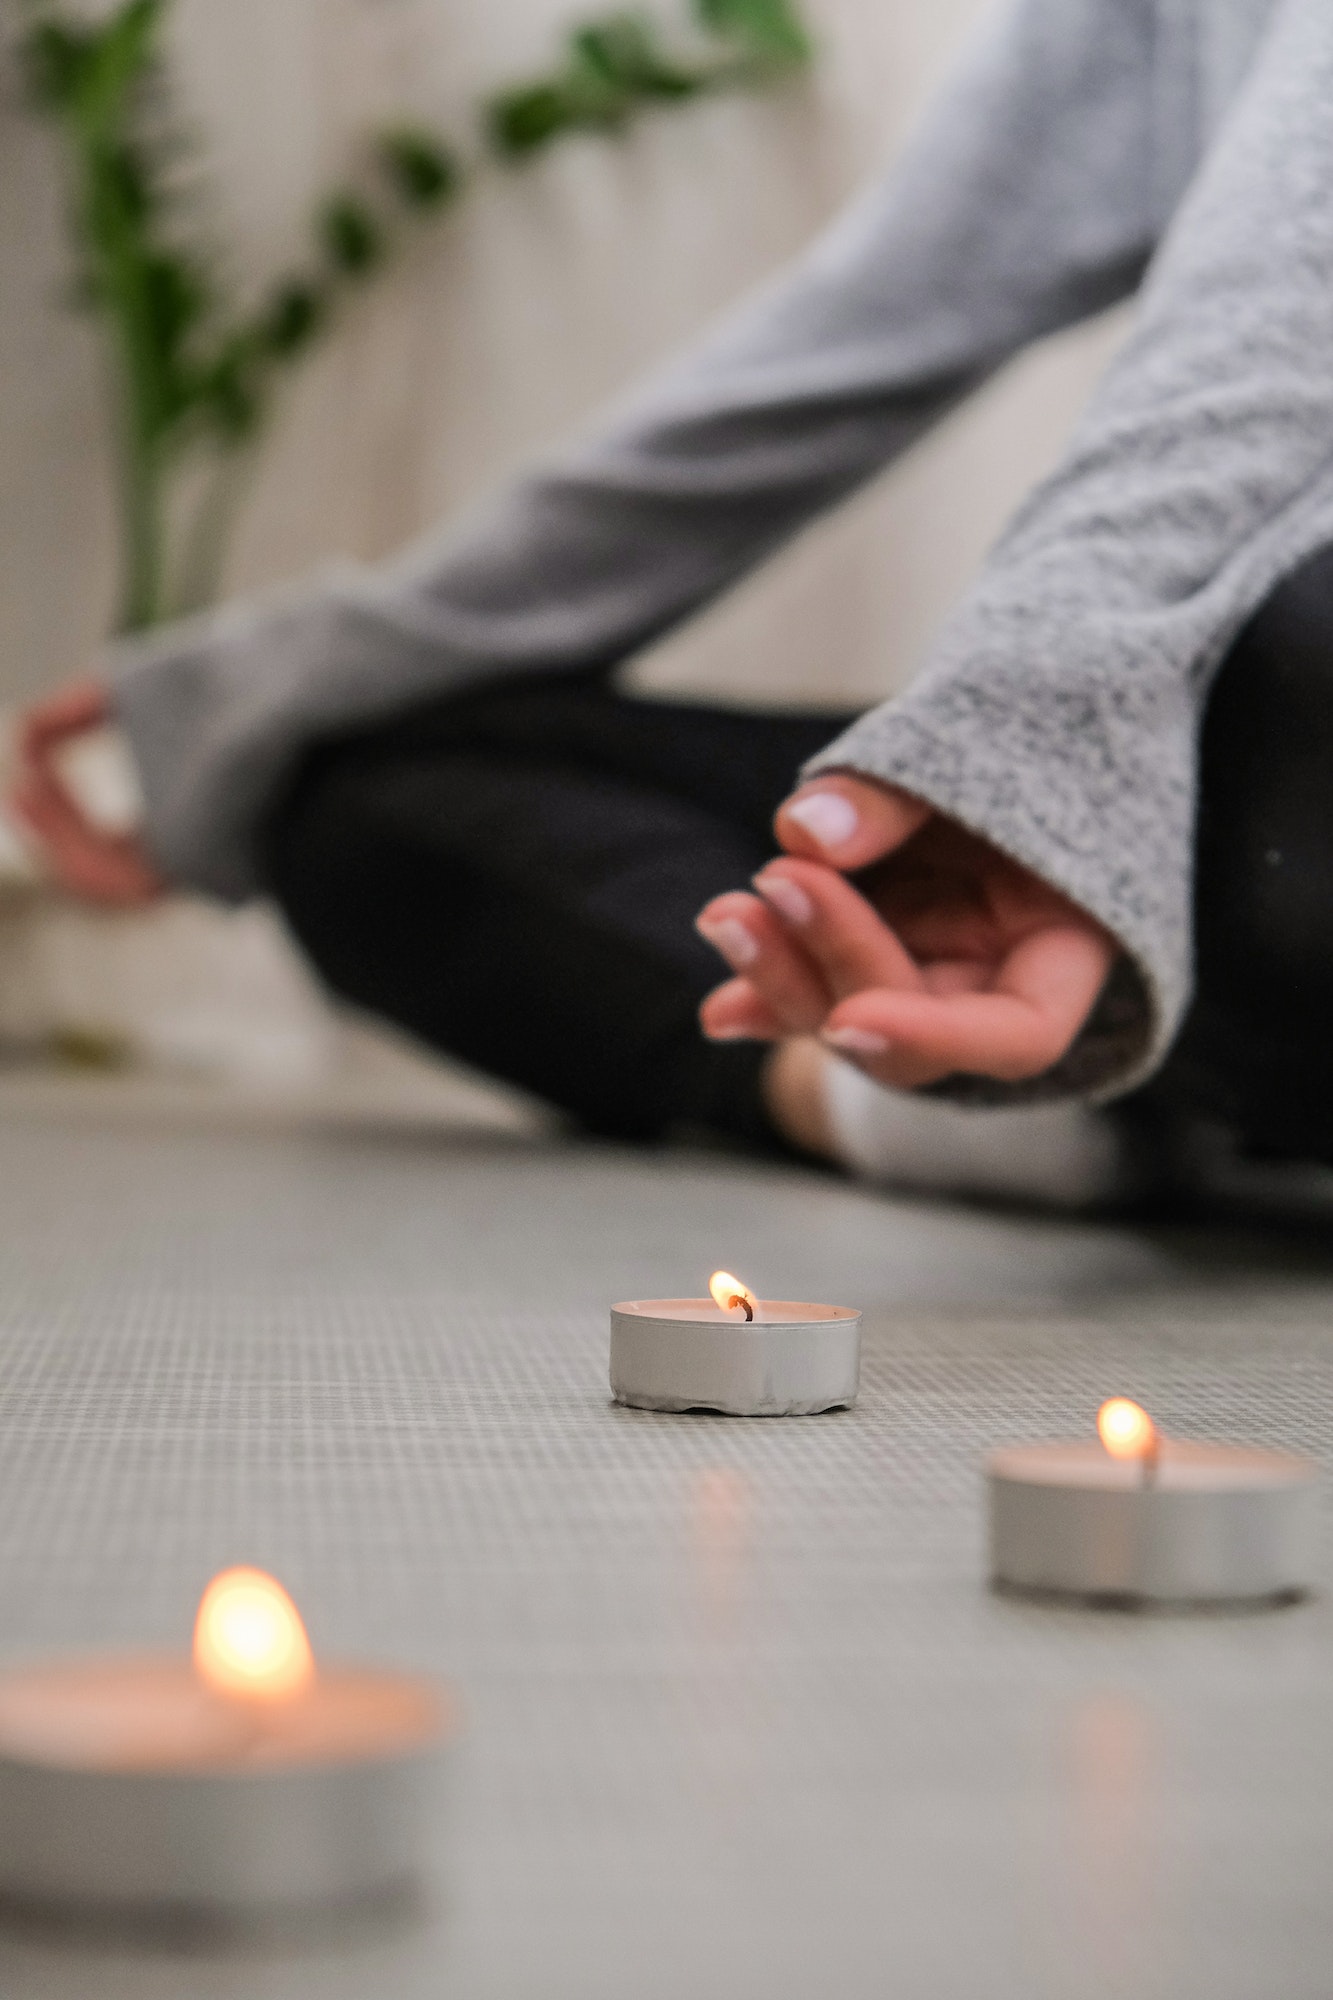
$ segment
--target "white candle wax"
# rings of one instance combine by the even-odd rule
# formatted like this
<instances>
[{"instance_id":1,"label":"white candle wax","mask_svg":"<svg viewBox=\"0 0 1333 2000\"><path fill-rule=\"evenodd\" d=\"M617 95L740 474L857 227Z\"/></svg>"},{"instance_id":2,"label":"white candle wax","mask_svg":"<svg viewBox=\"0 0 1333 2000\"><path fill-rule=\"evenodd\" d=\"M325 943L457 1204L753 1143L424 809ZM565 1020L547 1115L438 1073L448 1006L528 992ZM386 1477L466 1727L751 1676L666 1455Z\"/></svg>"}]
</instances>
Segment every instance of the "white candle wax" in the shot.
<instances>
[{"instance_id":1,"label":"white candle wax","mask_svg":"<svg viewBox=\"0 0 1333 2000\"><path fill-rule=\"evenodd\" d=\"M451 1717L437 1688L412 1677L344 1669L325 1670L288 1702L230 1699L207 1688L186 1658L142 1656L57 1662L0 1676L0 1893L13 1900L119 1912L172 1913L228 1918L393 1894L410 1888L421 1872L428 1813Z\"/></svg>"},{"instance_id":2,"label":"white candle wax","mask_svg":"<svg viewBox=\"0 0 1333 2000\"><path fill-rule=\"evenodd\" d=\"M750 1320L737 1308L722 1310L710 1299L667 1299L624 1302L611 1308L610 1382L617 1402L658 1411L708 1410L745 1416L814 1414L853 1404L859 1387L860 1311L813 1303L757 1300Z\"/></svg>"},{"instance_id":3,"label":"white candle wax","mask_svg":"<svg viewBox=\"0 0 1333 2000\"><path fill-rule=\"evenodd\" d=\"M1181 1604L1291 1598L1308 1590L1313 1572L1317 1501L1316 1468L1310 1460L1274 1451L1226 1444L1160 1439L1151 1468L1137 1458L1114 1458L1095 1440L1034 1445L997 1451L987 1462L992 1578L1003 1587L1097 1599Z\"/></svg>"}]
</instances>

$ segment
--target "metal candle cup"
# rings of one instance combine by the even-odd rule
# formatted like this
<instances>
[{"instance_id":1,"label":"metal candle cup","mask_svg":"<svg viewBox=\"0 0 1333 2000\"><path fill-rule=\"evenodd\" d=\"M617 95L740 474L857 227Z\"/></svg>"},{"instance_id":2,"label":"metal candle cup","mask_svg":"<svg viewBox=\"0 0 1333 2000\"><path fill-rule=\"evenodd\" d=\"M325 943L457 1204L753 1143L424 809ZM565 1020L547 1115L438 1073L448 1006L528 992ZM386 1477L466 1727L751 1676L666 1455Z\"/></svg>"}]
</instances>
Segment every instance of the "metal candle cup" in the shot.
<instances>
[{"instance_id":1,"label":"metal candle cup","mask_svg":"<svg viewBox=\"0 0 1333 2000\"><path fill-rule=\"evenodd\" d=\"M852 1309L799 1302L756 1300L741 1287L734 1306L721 1306L712 1299L672 1299L623 1302L611 1308L610 1383L615 1400L634 1407L669 1412L703 1410L743 1416L814 1414L853 1404L858 1392L861 1312Z\"/></svg>"},{"instance_id":2,"label":"metal candle cup","mask_svg":"<svg viewBox=\"0 0 1333 2000\"><path fill-rule=\"evenodd\" d=\"M1313 1573L1318 1498L1314 1463L1302 1457L1259 1448L1163 1439L1153 1431L1149 1455L1117 1458L1093 1440L1019 1447L995 1452L987 1463L991 1576L1000 1587L1111 1603L1200 1605L1289 1600L1308 1591Z\"/></svg>"},{"instance_id":3,"label":"metal candle cup","mask_svg":"<svg viewBox=\"0 0 1333 2000\"><path fill-rule=\"evenodd\" d=\"M383 1671L314 1668L278 1699L221 1692L187 1658L151 1655L56 1661L0 1676L0 1895L12 1903L61 1907L103 1916L233 1922L392 1897L410 1891L422 1878L432 1807L452 1718L442 1692L427 1681Z\"/></svg>"}]
</instances>

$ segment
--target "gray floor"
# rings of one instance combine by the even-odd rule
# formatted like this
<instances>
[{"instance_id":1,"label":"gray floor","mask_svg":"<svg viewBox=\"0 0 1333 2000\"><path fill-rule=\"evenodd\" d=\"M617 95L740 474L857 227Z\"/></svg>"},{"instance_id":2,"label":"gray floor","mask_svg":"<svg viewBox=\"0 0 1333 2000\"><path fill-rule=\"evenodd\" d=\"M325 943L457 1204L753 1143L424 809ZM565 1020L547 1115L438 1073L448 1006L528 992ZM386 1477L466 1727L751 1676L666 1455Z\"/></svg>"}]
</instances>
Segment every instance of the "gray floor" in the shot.
<instances>
[{"instance_id":1,"label":"gray floor","mask_svg":"<svg viewBox=\"0 0 1333 2000\"><path fill-rule=\"evenodd\" d=\"M1245 1436L1325 1452L1333 1427L1333 1262L1289 1245L1174 1239L889 1202L802 1174L548 1146L501 1135L119 1119L27 1098L0 1104L0 1636L11 1657L79 1643L186 1642L193 1601L212 1568L243 1558L275 1568L299 1597L318 1648L423 1665L456 1681L469 1713L446 1899L414 1924L314 1947L187 1960L30 1932L0 1932L4 1999L375 2000L761 2000L953 2000L1325 1999L1333 1985L1333 1596L1268 1616L1146 1620L1021 1607L982 1588L979 1460L990 1443L1085 1427L1104 1393L1134 1392L1179 1433ZM767 1423L643 1416L607 1404L606 1305L617 1297L692 1290L721 1262L767 1293L862 1303L869 1330L863 1399L853 1414Z\"/></svg>"}]
</instances>

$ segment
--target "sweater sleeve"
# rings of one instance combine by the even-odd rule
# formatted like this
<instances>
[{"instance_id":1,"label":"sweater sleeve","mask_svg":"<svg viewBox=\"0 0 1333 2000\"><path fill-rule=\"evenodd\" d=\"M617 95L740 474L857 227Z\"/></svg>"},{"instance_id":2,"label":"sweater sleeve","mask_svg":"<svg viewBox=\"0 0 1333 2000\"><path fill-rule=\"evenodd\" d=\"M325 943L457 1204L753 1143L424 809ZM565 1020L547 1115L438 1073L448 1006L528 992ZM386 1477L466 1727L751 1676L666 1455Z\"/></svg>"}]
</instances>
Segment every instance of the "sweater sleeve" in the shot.
<instances>
[{"instance_id":1,"label":"sweater sleeve","mask_svg":"<svg viewBox=\"0 0 1333 2000\"><path fill-rule=\"evenodd\" d=\"M603 428L505 492L482 515L382 572L342 571L282 601L240 607L121 647L112 667L146 802L148 843L167 876L231 899L258 888L255 834L295 758L315 737L377 718L464 681L522 670L604 671L692 612L892 458L1025 341L1100 308L1136 284L1152 245L1148 0L1010 0L990 21L898 166L788 273L616 412Z\"/></svg>"},{"instance_id":2,"label":"sweater sleeve","mask_svg":"<svg viewBox=\"0 0 1333 2000\"><path fill-rule=\"evenodd\" d=\"M1098 390L1060 467L1019 512L912 688L854 725L809 768L846 768L905 786L1024 862L1096 916L1120 941L1126 954L1087 1032L1035 1091L1115 1093L1149 1073L1167 1048L1190 995L1192 861L1197 728L1211 675L1241 626L1279 579L1333 537L1333 12L1324 0L1281 0L1249 73L1148 272L1135 330ZM1034 1093L1031 1088L984 1091L989 1098Z\"/></svg>"}]
</instances>

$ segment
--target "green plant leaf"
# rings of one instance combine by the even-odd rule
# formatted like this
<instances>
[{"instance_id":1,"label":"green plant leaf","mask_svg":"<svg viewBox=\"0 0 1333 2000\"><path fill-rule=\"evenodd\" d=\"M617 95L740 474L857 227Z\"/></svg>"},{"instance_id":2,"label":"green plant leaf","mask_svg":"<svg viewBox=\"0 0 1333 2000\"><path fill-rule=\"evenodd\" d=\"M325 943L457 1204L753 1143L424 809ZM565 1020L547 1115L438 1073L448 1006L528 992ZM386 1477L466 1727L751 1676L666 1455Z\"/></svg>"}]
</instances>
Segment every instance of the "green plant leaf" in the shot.
<instances>
[{"instance_id":1,"label":"green plant leaf","mask_svg":"<svg viewBox=\"0 0 1333 2000\"><path fill-rule=\"evenodd\" d=\"M494 94L485 107L486 131L492 145L502 156L521 156L542 148L561 133L587 121L580 119L579 108L563 83L546 81L513 88Z\"/></svg>"},{"instance_id":2,"label":"green plant leaf","mask_svg":"<svg viewBox=\"0 0 1333 2000\"><path fill-rule=\"evenodd\" d=\"M272 356L286 360L308 347L326 322L328 311L327 295L313 281L290 279L281 282L274 290L260 318L258 336L263 348Z\"/></svg>"},{"instance_id":3,"label":"green plant leaf","mask_svg":"<svg viewBox=\"0 0 1333 2000\"><path fill-rule=\"evenodd\" d=\"M382 134L377 144L380 161L399 197L409 208L432 209L453 198L461 191L464 179L461 163L453 152L429 135L410 128L398 128Z\"/></svg>"},{"instance_id":4,"label":"green plant leaf","mask_svg":"<svg viewBox=\"0 0 1333 2000\"><path fill-rule=\"evenodd\" d=\"M159 355L168 361L179 355L188 335L201 322L209 303L208 288L201 275L185 257L164 252L146 255L141 266L145 309L149 329Z\"/></svg>"},{"instance_id":5,"label":"green plant leaf","mask_svg":"<svg viewBox=\"0 0 1333 2000\"><path fill-rule=\"evenodd\" d=\"M579 130L615 130L640 106L657 101L688 98L712 87L712 73L667 56L652 21L638 14L619 12L595 18L575 27L567 38L562 66L551 74L494 95L484 107L490 144L502 155L518 156L536 151L564 133Z\"/></svg>"},{"instance_id":6,"label":"green plant leaf","mask_svg":"<svg viewBox=\"0 0 1333 2000\"><path fill-rule=\"evenodd\" d=\"M233 339L196 384L197 399L209 421L209 426L223 443L234 446L252 437L260 424L263 407L253 343L244 335Z\"/></svg>"},{"instance_id":7,"label":"green plant leaf","mask_svg":"<svg viewBox=\"0 0 1333 2000\"><path fill-rule=\"evenodd\" d=\"M75 107L79 121L91 138L108 132L119 123L134 92L157 66L157 39L162 20L164 0L129 0L89 39L88 60L81 65Z\"/></svg>"},{"instance_id":8,"label":"green plant leaf","mask_svg":"<svg viewBox=\"0 0 1333 2000\"><path fill-rule=\"evenodd\" d=\"M699 23L712 35L740 43L750 55L762 62L780 66L805 64L813 56L813 43L790 0L692 0Z\"/></svg>"},{"instance_id":9,"label":"green plant leaf","mask_svg":"<svg viewBox=\"0 0 1333 2000\"><path fill-rule=\"evenodd\" d=\"M45 20L38 23L21 38L18 51L26 91L31 103L46 109L66 109L75 100L88 61L93 38L89 31L55 20Z\"/></svg>"},{"instance_id":10,"label":"green plant leaf","mask_svg":"<svg viewBox=\"0 0 1333 2000\"><path fill-rule=\"evenodd\" d=\"M673 97L693 94L700 88L698 76L663 57L653 24L638 15L622 14L587 24L571 35L571 51L574 61L598 81L628 96Z\"/></svg>"},{"instance_id":11,"label":"green plant leaf","mask_svg":"<svg viewBox=\"0 0 1333 2000\"><path fill-rule=\"evenodd\" d=\"M317 223L317 235L333 268L349 277L358 278L365 276L381 260L385 246L380 224L365 203L353 195L342 193L329 198L320 212Z\"/></svg>"},{"instance_id":12,"label":"green plant leaf","mask_svg":"<svg viewBox=\"0 0 1333 2000\"><path fill-rule=\"evenodd\" d=\"M106 214L114 213L121 225L138 233L142 231L151 214L161 206L153 182L153 167L144 152L133 143L120 142L96 147L92 160L97 194Z\"/></svg>"}]
</instances>

